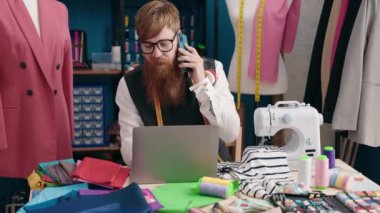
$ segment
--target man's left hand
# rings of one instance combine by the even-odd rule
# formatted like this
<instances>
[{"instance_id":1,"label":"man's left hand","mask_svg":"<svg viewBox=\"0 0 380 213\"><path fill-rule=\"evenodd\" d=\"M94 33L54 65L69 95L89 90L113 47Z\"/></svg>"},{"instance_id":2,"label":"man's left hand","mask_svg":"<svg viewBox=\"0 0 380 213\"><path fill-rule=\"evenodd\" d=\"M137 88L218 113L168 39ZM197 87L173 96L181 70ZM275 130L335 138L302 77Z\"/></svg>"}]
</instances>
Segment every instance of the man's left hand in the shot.
<instances>
[{"instance_id":1,"label":"man's left hand","mask_svg":"<svg viewBox=\"0 0 380 213\"><path fill-rule=\"evenodd\" d=\"M178 58L179 64L179 68L183 69L184 68L189 68L193 71L189 72L191 78L193 82L193 84L195 84L201 81L205 78L205 72L203 62L203 60L199 55L195 48L185 44L185 48L186 50L180 48L178 49L179 53L180 53Z\"/></svg>"}]
</instances>

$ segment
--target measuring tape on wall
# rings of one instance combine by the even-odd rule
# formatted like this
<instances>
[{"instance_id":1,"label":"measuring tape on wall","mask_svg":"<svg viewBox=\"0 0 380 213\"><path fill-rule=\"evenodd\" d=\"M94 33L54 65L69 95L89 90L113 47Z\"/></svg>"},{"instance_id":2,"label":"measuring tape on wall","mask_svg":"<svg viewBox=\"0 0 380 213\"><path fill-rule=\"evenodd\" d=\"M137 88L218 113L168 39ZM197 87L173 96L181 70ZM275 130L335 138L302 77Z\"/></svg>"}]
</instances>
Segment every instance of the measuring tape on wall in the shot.
<instances>
[{"instance_id":1,"label":"measuring tape on wall","mask_svg":"<svg viewBox=\"0 0 380 213\"><path fill-rule=\"evenodd\" d=\"M241 97L241 82L242 64L242 50L243 36L243 32L244 28L243 26L244 10L245 0L241 0L240 3L239 11L238 28L237 48L237 109L240 109Z\"/></svg>"},{"instance_id":2,"label":"measuring tape on wall","mask_svg":"<svg viewBox=\"0 0 380 213\"><path fill-rule=\"evenodd\" d=\"M262 38L262 26L265 1L266 0L261 0L260 2L258 14L257 24L257 28L256 53L255 82L255 101L257 104L260 100L260 88L261 68L261 58Z\"/></svg>"}]
</instances>

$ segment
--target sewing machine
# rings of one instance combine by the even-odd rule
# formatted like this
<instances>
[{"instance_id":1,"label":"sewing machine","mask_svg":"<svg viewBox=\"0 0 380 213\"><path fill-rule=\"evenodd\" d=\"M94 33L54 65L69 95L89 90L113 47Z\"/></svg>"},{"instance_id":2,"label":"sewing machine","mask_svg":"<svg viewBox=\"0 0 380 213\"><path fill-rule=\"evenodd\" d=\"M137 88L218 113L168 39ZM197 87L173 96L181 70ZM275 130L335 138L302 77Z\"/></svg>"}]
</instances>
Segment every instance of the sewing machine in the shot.
<instances>
[{"instance_id":1,"label":"sewing machine","mask_svg":"<svg viewBox=\"0 0 380 213\"><path fill-rule=\"evenodd\" d=\"M268 105L268 107L261 107L256 109L254 113L254 121L255 133L257 137L274 136L279 130L286 129L290 129L291 131L290 139L281 149L285 151L287 155L289 166L292 170L297 169L297 164L301 156L304 154L315 157L320 155L320 126L323 122L323 116L314 108L308 104L302 103L302 104L296 101L280 101L275 103L275 105Z\"/></svg>"}]
</instances>

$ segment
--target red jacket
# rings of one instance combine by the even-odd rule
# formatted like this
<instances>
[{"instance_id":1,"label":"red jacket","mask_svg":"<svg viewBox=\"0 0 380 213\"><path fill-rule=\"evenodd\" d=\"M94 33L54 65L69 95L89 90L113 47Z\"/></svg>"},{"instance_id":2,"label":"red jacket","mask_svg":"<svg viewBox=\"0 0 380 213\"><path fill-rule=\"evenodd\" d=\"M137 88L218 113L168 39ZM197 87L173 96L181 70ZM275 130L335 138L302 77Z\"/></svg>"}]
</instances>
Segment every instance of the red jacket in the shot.
<instances>
[{"instance_id":1,"label":"red jacket","mask_svg":"<svg viewBox=\"0 0 380 213\"><path fill-rule=\"evenodd\" d=\"M73 134L73 80L70 36L68 26L68 15L66 7L61 3L55 0L46 0L38 1L39 17L41 38L38 34L30 16L22 0L1 0L0 5L0 177L26 177L37 167L40 162L72 157L71 142Z\"/></svg>"}]
</instances>

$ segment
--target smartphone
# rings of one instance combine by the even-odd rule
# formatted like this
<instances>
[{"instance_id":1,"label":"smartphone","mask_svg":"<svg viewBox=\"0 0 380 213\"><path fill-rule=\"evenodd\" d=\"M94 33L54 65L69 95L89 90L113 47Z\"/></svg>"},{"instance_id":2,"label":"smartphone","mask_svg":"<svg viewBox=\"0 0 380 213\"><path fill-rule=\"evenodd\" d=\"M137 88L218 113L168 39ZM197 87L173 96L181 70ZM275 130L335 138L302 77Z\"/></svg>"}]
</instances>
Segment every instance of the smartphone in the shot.
<instances>
[{"instance_id":1,"label":"smartphone","mask_svg":"<svg viewBox=\"0 0 380 213\"><path fill-rule=\"evenodd\" d=\"M186 49L185 48L185 44L188 44L187 36L185 34L179 33L178 34L179 41L178 44L178 48Z\"/></svg>"},{"instance_id":2,"label":"smartphone","mask_svg":"<svg viewBox=\"0 0 380 213\"><path fill-rule=\"evenodd\" d=\"M178 34L178 40L179 40L178 44L178 48L186 49L185 48L185 44L188 44L187 36L185 34L179 33ZM188 72L192 70L189 68L183 68L182 71L184 72Z\"/></svg>"}]
</instances>

